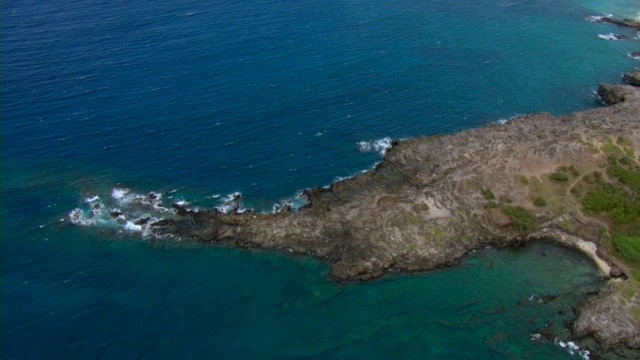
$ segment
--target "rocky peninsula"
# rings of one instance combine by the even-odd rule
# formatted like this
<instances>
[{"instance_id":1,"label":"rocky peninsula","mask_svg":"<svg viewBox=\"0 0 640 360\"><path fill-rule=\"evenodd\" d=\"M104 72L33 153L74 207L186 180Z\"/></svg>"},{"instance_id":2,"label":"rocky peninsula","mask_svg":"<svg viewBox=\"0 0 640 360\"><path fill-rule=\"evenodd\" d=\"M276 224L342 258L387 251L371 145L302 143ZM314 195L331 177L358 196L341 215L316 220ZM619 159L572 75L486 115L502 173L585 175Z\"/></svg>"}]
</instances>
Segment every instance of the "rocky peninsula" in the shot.
<instances>
[{"instance_id":1,"label":"rocky peninsula","mask_svg":"<svg viewBox=\"0 0 640 360\"><path fill-rule=\"evenodd\" d=\"M461 258L472 250L489 246L514 246L541 239L572 247L590 256L607 277L614 278L600 293L579 306L573 332L577 339L592 336L605 350L621 346L640 348L640 290L637 264L620 254L619 247L613 240L615 234L633 230L640 221L640 213L633 208L631 219L617 219L616 205L597 209L597 195L604 191L629 199L636 199L635 176L640 180L640 163L637 155L640 148L640 87L600 84L599 94L607 106L558 117L543 113L518 117L507 122L450 134L395 141L375 168L350 178L304 191L308 204L295 212L286 207L278 213L262 214L234 211L225 214L215 210L192 211L175 204L178 217L152 223L150 229L154 235L170 235L202 242L226 242L244 248L277 249L289 254L304 254L326 260L330 265L330 277L339 282L370 280L391 272L425 270L456 265Z\"/></svg>"},{"instance_id":2,"label":"rocky peninsula","mask_svg":"<svg viewBox=\"0 0 640 360\"><path fill-rule=\"evenodd\" d=\"M635 357L640 353L640 191L640 70L633 70L623 77L624 85L599 85L598 94L605 106L557 117L544 113L521 116L500 124L448 134L393 141L380 162L372 169L326 187L315 187L302 192L308 203L297 211L285 206L272 213L261 214L240 210L238 197L229 200L237 206L230 211L188 209L185 204L173 203L173 216L159 220L148 217L138 219L130 225L144 230L146 235L161 237L169 236L201 242L226 244L243 248L275 249L288 254L302 254L325 260L329 265L331 278L337 282L366 281L394 272L412 272L454 266L470 251L487 247L519 246L535 240L544 240L575 249L590 257L609 281L601 291L579 305L571 329L576 340L596 340L597 351L631 351ZM597 17L599 21L640 29L638 20ZM154 207L158 195L151 193L140 202ZM72 222L84 224L79 209L69 214ZM123 214L115 210L110 217L124 221ZM101 211L97 203L92 210Z\"/></svg>"}]
</instances>

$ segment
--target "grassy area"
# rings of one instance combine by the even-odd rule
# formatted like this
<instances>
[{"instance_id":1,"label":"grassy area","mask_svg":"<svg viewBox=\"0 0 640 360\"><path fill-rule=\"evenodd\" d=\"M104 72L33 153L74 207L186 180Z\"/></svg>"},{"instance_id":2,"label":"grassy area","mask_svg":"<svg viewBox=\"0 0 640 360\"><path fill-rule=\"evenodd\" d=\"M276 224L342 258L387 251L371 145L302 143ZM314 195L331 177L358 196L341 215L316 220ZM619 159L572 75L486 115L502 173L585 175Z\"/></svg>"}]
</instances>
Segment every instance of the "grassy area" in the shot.
<instances>
[{"instance_id":1,"label":"grassy area","mask_svg":"<svg viewBox=\"0 0 640 360\"><path fill-rule=\"evenodd\" d=\"M538 221L535 215L529 210L523 207L519 206L512 206L506 205L501 208L503 213L509 217L513 224L516 229L522 233L530 232L536 229L538 225Z\"/></svg>"},{"instance_id":2,"label":"grassy area","mask_svg":"<svg viewBox=\"0 0 640 360\"><path fill-rule=\"evenodd\" d=\"M607 170L607 174L615 178L623 184L627 186L632 192L636 193L640 193L640 172L636 171L620 166L610 166Z\"/></svg>"},{"instance_id":3,"label":"grassy area","mask_svg":"<svg viewBox=\"0 0 640 360\"><path fill-rule=\"evenodd\" d=\"M516 179L522 184L524 185L528 185L529 183L529 181L527 177L521 174L517 174L519 175L516 175Z\"/></svg>"},{"instance_id":4,"label":"grassy area","mask_svg":"<svg viewBox=\"0 0 640 360\"><path fill-rule=\"evenodd\" d=\"M622 259L628 261L627 265L636 273L640 268L640 169L633 158L635 149L628 147L629 141L623 138L618 138L618 146L610 142L602 146L602 150L608 153L608 164L606 168L606 176L599 172L594 172L583 176L582 181L571 189L572 193L579 199L586 214L599 217L608 223L611 236L611 249ZM604 227L602 233L607 233ZM624 151L619 146L624 147Z\"/></svg>"},{"instance_id":5,"label":"grassy area","mask_svg":"<svg viewBox=\"0 0 640 360\"><path fill-rule=\"evenodd\" d=\"M568 181L569 178L567 174L560 172L556 172L554 173L553 173L549 176L551 180L558 181Z\"/></svg>"},{"instance_id":6,"label":"grassy area","mask_svg":"<svg viewBox=\"0 0 640 360\"><path fill-rule=\"evenodd\" d=\"M619 136L617 140L618 145L625 147L630 145L630 143L628 139L622 136Z\"/></svg>"},{"instance_id":7,"label":"grassy area","mask_svg":"<svg viewBox=\"0 0 640 360\"><path fill-rule=\"evenodd\" d=\"M496 198L495 194L493 193L491 189L487 188L482 188L481 191L481 193L485 199L491 201L491 200L495 200Z\"/></svg>"},{"instance_id":8,"label":"grassy area","mask_svg":"<svg viewBox=\"0 0 640 360\"><path fill-rule=\"evenodd\" d=\"M640 214L640 204L627 195L624 190L611 184L601 181L582 198L581 202L585 211L593 215L599 215L604 212L608 214L614 224L627 224L639 220Z\"/></svg>"},{"instance_id":9,"label":"grassy area","mask_svg":"<svg viewBox=\"0 0 640 360\"><path fill-rule=\"evenodd\" d=\"M546 176L536 177L531 177L528 184L530 198L533 204L538 207L544 209L554 216L558 216L567 212L567 210L573 206L568 196L569 185L573 184L574 180L579 179L582 170L574 166L559 166L555 172ZM576 192L582 190L575 186L570 189Z\"/></svg>"},{"instance_id":10,"label":"grassy area","mask_svg":"<svg viewBox=\"0 0 640 360\"><path fill-rule=\"evenodd\" d=\"M547 203L545 199L541 197L535 197L533 201L534 205L535 205L539 207L543 207L547 205Z\"/></svg>"},{"instance_id":11,"label":"grassy area","mask_svg":"<svg viewBox=\"0 0 640 360\"><path fill-rule=\"evenodd\" d=\"M640 263L640 236L627 236L620 234L614 236L614 242L619 253L623 257L628 260L636 263Z\"/></svg>"}]
</instances>

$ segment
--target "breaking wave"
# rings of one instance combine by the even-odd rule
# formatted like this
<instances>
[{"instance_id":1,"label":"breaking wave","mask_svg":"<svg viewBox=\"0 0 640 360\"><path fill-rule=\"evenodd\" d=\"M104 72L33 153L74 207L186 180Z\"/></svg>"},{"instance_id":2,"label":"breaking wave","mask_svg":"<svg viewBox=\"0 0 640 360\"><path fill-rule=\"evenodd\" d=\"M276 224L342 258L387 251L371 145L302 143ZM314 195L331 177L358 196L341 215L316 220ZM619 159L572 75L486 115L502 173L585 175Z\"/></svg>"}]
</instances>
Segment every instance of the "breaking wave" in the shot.
<instances>
[{"instance_id":1,"label":"breaking wave","mask_svg":"<svg viewBox=\"0 0 640 360\"><path fill-rule=\"evenodd\" d=\"M585 360L589 360L591 355L589 350L583 349L582 349L572 341L565 342L557 339L555 339L554 342L557 346L558 345L564 349L571 355L577 355L581 357L581 358Z\"/></svg>"},{"instance_id":2,"label":"breaking wave","mask_svg":"<svg viewBox=\"0 0 640 360\"><path fill-rule=\"evenodd\" d=\"M593 22L598 22L602 21L603 18L609 18L613 17L613 14L602 14L604 15L599 15L589 16L584 20L588 21Z\"/></svg>"},{"instance_id":3,"label":"breaking wave","mask_svg":"<svg viewBox=\"0 0 640 360\"><path fill-rule=\"evenodd\" d=\"M512 120L522 116L524 115L518 114L517 114L513 116L508 118L502 118L495 121L494 123L499 124L505 124Z\"/></svg>"},{"instance_id":4,"label":"breaking wave","mask_svg":"<svg viewBox=\"0 0 640 360\"><path fill-rule=\"evenodd\" d=\"M161 220L175 218L183 211L199 211L199 207L189 207L189 201L182 199L174 199L175 190L169 192L170 195L165 197L163 193L155 191L140 193L124 187L113 187L108 195L89 194L82 199L78 207L70 211L67 217L70 222L78 226L108 228L127 233L137 233L145 237L154 235L150 225ZM247 211L243 206L241 193L235 192L224 197L218 195L210 198L219 198L219 205L214 209L221 213L228 213L234 211L241 213Z\"/></svg>"},{"instance_id":5,"label":"breaking wave","mask_svg":"<svg viewBox=\"0 0 640 360\"><path fill-rule=\"evenodd\" d=\"M609 40L617 41L620 40L624 40L628 39L628 37L624 35L622 35L611 33L607 33L609 34L598 34L598 37L602 39Z\"/></svg>"},{"instance_id":6,"label":"breaking wave","mask_svg":"<svg viewBox=\"0 0 640 360\"><path fill-rule=\"evenodd\" d=\"M392 141L388 136L384 138L372 141L361 141L357 143L358 147L361 152L379 152L382 156L391 145Z\"/></svg>"},{"instance_id":7,"label":"breaking wave","mask_svg":"<svg viewBox=\"0 0 640 360\"><path fill-rule=\"evenodd\" d=\"M156 191L145 193L140 193L124 187L113 187L108 194L90 194L83 197L78 206L68 213L67 218L70 223L83 227L97 227L111 229L125 233L137 233L144 237L155 236L151 224L166 219L172 219L177 218L186 211L200 211L199 207L191 205L191 202L183 199L176 198L175 194L177 190L170 191L166 194ZM218 205L213 207L215 211L222 214L235 213L243 213L256 210L245 207L241 192L234 192L224 196L216 194L205 198L218 201ZM296 211L309 202L300 190L292 197L283 199L273 204L271 208L261 212L265 213L269 212L276 213L284 211Z\"/></svg>"}]
</instances>

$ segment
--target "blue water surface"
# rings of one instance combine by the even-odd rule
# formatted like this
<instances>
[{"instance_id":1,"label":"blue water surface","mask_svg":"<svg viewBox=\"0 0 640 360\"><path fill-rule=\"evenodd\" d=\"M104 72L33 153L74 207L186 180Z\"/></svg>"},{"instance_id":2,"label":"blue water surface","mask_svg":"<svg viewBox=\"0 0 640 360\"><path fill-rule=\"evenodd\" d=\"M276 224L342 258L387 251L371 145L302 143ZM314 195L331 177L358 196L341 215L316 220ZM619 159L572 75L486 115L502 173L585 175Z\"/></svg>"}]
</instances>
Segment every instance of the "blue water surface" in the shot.
<instances>
[{"instance_id":1,"label":"blue water surface","mask_svg":"<svg viewBox=\"0 0 640 360\"><path fill-rule=\"evenodd\" d=\"M452 358L562 358L571 356L555 344L532 342L528 336L551 318L560 333L571 307L602 282L592 264L574 253L541 245L513 252L488 252L472 257L460 268L339 287L326 279L326 264L269 253L251 253L222 248L152 241L135 234L107 228L79 227L68 222L68 213L93 194L107 198L115 186L144 193L152 190L202 206L213 206L228 193L241 191L246 205L262 210L306 187L321 186L371 167L381 156L358 143L458 131L521 114L542 111L560 114L599 106L593 93L600 81L618 83L622 73L639 64L627 54L640 50L638 40L606 41L597 36L613 32L636 37L634 31L584 20L603 11L631 17L640 12L638 1L510 0L281 1L277 0L218 1L56 1L4 1L2 11L2 358L280 357L347 358L427 357ZM546 293L561 294L558 302L544 306L516 306L524 298Z\"/></svg>"}]
</instances>

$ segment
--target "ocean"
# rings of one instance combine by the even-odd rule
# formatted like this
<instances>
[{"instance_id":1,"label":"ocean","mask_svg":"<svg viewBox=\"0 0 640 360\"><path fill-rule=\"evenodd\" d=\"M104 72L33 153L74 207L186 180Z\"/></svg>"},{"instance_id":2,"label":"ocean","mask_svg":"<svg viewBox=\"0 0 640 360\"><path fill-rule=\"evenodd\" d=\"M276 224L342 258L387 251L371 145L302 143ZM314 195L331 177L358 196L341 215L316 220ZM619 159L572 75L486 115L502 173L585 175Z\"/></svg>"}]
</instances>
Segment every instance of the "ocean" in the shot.
<instances>
[{"instance_id":1,"label":"ocean","mask_svg":"<svg viewBox=\"0 0 640 360\"><path fill-rule=\"evenodd\" d=\"M572 320L571 308L604 283L594 265L582 255L540 242L517 250L487 250L469 255L459 267L420 274L396 274L368 283L338 285L327 279L327 264L312 259L149 238L130 227L101 219L72 223L70 215L76 208L88 217L93 198L123 207L118 194L158 193L165 202L183 201L193 207L218 207L230 193L241 192L244 207L267 212L278 202L301 203L297 192L369 169L379 160L387 139L449 133L533 112L560 114L601 106L593 93L599 82L618 83L622 74L640 63L627 54L640 50L636 32L585 20L602 13L638 17L640 6L636 0L566 0L550 1L479 0L313 1L249 0L244 2L179 0L135 1L11 1L2 4L2 133L2 268L2 358L391 358L577 358L558 342L570 338L563 323ZM532 341L531 335L551 320L559 341ZM628 41L602 39L612 32L630 36ZM559 297L546 304L537 301L547 294Z\"/></svg>"}]
</instances>

